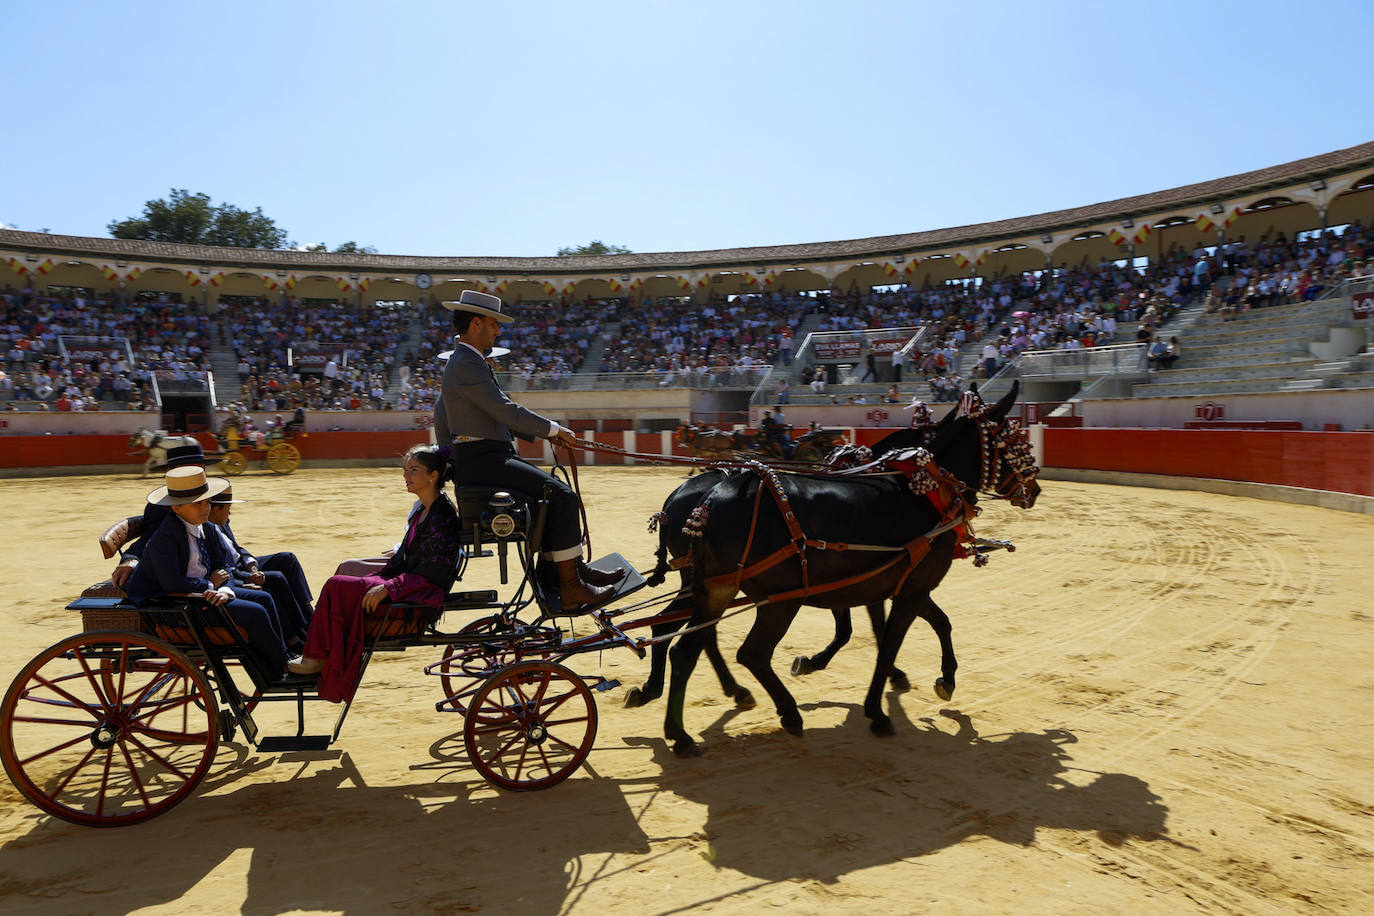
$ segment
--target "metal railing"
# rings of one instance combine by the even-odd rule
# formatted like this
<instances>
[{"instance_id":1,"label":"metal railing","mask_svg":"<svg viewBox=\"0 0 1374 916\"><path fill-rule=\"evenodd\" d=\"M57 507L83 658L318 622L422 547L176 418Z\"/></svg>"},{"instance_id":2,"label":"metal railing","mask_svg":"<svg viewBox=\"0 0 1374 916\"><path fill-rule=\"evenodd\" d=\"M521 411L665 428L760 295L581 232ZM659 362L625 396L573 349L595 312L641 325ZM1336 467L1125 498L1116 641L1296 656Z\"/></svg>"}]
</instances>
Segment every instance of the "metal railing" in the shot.
<instances>
[{"instance_id":1,"label":"metal railing","mask_svg":"<svg viewBox=\"0 0 1374 916\"><path fill-rule=\"evenodd\" d=\"M202 394L207 392L210 382L207 372L202 370L157 370L153 373L155 381L155 389L162 395Z\"/></svg>"},{"instance_id":2,"label":"metal railing","mask_svg":"<svg viewBox=\"0 0 1374 916\"><path fill-rule=\"evenodd\" d=\"M858 364L872 350L875 342L885 342L900 338L903 342L900 347L905 357L921 344L927 332L927 326L875 328L837 331L812 331L805 339L794 355L791 369L792 381L808 382L798 375L802 366L839 363ZM892 348L883 348L879 352L885 359L891 356Z\"/></svg>"},{"instance_id":3,"label":"metal railing","mask_svg":"<svg viewBox=\"0 0 1374 916\"><path fill-rule=\"evenodd\" d=\"M772 367L766 365L743 368L713 368L703 372L687 369L656 372L590 373L574 373L561 376L542 375L537 373L528 376L518 372L497 372L497 379L502 388L509 391L572 390L686 389L737 390L752 390L765 378Z\"/></svg>"},{"instance_id":4,"label":"metal railing","mask_svg":"<svg viewBox=\"0 0 1374 916\"><path fill-rule=\"evenodd\" d=\"M1143 342L1068 350L1030 350L1022 352L1013 363L1020 378L1080 379L1126 372L1145 372L1148 367L1147 347Z\"/></svg>"},{"instance_id":5,"label":"metal railing","mask_svg":"<svg viewBox=\"0 0 1374 916\"><path fill-rule=\"evenodd\" d=\"M1324 291L1289 317L1287 323L1287 355L1290 360L1311 358L1310 345L1312 341L1311 336L1302 336L1299 332L1300 323L1319 309L1329 308L1333 299L1345 299L1348 308L1350 298L1357 293L1374 291L1374 276L1350 277ZM1338 320L1332 322L1331 327L1344 327L1351 323L1351 317L1348 311ZM1370 330L1366 326L1366 350L1370 344Z\"/></svg>"}]
</instances>

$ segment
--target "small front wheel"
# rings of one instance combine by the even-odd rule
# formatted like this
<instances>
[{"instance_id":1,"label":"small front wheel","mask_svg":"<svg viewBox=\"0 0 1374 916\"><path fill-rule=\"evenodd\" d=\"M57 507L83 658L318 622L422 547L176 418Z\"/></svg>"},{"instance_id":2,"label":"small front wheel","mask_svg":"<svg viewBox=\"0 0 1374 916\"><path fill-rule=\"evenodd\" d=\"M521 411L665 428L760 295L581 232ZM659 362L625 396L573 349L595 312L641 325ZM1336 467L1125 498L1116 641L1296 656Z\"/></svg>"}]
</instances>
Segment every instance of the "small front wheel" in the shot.
<instances>
[{"instance_id":1,"label":"small front wheel","mask_svg":"<svg viewBox=\"0 0 1374 916\"><path fill-rule=\"evenodd\" d=\"M524 791L548 788L566 779L582 765L595 740L598 720L594 698L582 679L566 667L547 661L520 662L495 673L470 701L464 724L464 741L471 762L489 783L511 790Z\"/></svg>"},{"instance_id":2,"label":"small front wheel","mask_svg":"<svg viewBox=\"0 0 1374 916\"><path fill-rule=\"evenodd\" d=\"M220 463L220 467L224 474L228 476L237 476L242 474L246 469L247 464L246 459L242 452L236 450L232 450L225 453L222 458Z\"/></svg>"},{"instance_id":3,"label":"small front wheel","mask_svg":"<svg viewBox=\"0 0 1374 916\"><path fill-rule=\"evenodd\" d=\"M201 671L180 651L153 636L124 632L96 632L67 637L38 655L16 676L0 708L0 757L7 773L20 792L43 811L70 822L90 826L120 826L142 822L167 811L195 791L214 759L221 725L210 685Z\"/></svg>"}]
</instances>

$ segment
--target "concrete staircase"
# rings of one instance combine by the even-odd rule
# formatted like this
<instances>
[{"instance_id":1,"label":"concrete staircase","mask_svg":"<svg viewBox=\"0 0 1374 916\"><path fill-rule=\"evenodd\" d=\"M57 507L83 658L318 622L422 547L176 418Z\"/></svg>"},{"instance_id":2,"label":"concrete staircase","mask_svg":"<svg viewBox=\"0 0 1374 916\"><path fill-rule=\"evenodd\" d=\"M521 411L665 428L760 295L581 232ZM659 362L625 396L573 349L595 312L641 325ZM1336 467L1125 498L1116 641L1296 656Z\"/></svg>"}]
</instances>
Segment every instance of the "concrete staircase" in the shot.
<instances>
[{"instance_id":1,"label":"concrete staircase","mask_svg":"<svg viewBox=\"0 0 1374 916\"><path fill-rule=\"evenodd\" d=\"M395 359L394 365L388 374L387 385L384 395L384 399L394 405L398 403L402 394L401 369L406 352L417 353L425 332L425 324L419 320L408 323L406 336L398 343L394 353Z\"/></svg>"},{"instance_id":2,"label":"concrete staircase","mask_svg":"<svg viewBox=\"0 0 1374 916\"><path fill-rule=\"evenodd\" d=\"M221 408L240 400L241 386L237 369L238 362L231 343L215 346L210 352L211 371L213 372L216 404Z\"/></svg>"},{"instance_id":3,"label":"concrete staircase","mask_svg":"<svg viewBox=\"0 0 1374 916\"><path fill-rule=\"evenodd\" d=\"M1149 381L1132 386L1132 394L1138 397L1318 389L1330 387L1363 386L1369 380L1360 378L1367 366L1351 358L1333 359L1331 355L1357 347L1362 331L1351 331L1348 298L1340 297L1315 302L1288 305L1247 312L1229 322L1214 314L1202 316L1186 334L1180 333L1181 357L1173 369L1151 372Z\"/></svg>"}]
</instances>

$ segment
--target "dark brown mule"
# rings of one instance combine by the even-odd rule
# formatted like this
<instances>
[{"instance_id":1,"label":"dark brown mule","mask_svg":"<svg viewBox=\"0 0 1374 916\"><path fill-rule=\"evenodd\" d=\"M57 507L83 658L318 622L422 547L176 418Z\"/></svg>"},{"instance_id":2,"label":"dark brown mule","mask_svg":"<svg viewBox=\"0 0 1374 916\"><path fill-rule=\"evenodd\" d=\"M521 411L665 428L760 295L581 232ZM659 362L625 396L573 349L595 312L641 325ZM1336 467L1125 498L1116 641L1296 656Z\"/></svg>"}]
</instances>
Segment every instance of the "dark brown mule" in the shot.
<instances>
[{"instance_id":1,"label":"dark brown mule","mask_svg":"<svg viewBox=\"0 0 1374 916\"><path fill-rule=\"evenodd\" d=\"M924 616L940 637L943 668L935 689L946 699L954 691L956 667L948 618L930 597L951 566L958 538L950 524L951 509L913 491L907 478L897 475L845 477L778 476L777 483L786 505L776 505L771 486L760 473L730 475L710 491L698 516L701 535L692 546L693 625L717 621L740 592L758 605L755 622L736 657L768 689L785 729L799 733L802 721L794 699L771 668L772 652L802 605L831 608L873 604L891 598L891 616L884 630L864 707L875 734L892 734L891 719L881 710L882 687L912 620ZM1021 431L1006 415L1017 394L1017 386L992 409L975 404L938 430L930 448L966 492L993 492L1029 509L1040 493ZM698 629L684 634L670 652L671 674L664 732L679 755L698 752L682 721L687 683L706 639Z\"/></svg>"}]
</instances>

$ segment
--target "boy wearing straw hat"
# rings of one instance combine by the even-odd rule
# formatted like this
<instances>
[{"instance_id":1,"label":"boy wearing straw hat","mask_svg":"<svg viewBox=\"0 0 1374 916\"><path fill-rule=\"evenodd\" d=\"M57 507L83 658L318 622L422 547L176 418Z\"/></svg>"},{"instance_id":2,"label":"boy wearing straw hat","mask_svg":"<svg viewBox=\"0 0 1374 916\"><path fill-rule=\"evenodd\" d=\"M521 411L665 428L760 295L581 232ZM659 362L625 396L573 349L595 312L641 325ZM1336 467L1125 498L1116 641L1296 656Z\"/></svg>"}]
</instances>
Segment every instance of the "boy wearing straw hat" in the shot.
<instances>
[{"instance_id":1,"label":"boy wearing straw hat","mask_svg":"<svg viewBox=\"0 0 1374 916\"><path fill-rule=\"evenodd\" d=\"M159 525L146 544L141 559L126 583L128 601L141 606L167 596L190 596L221 608L243 631L271 678L283 675L289 656L274 614L266 605L238 596L230 586L228 569L233 563L224 540L209 522L210 499L230 486L228 479L206 477L203 467L184 466L167 471L164 485L148 495L149 504L169 508L176 518ZM264 591L265 602L272 600Z\"/></svg>"}]
</instances>

